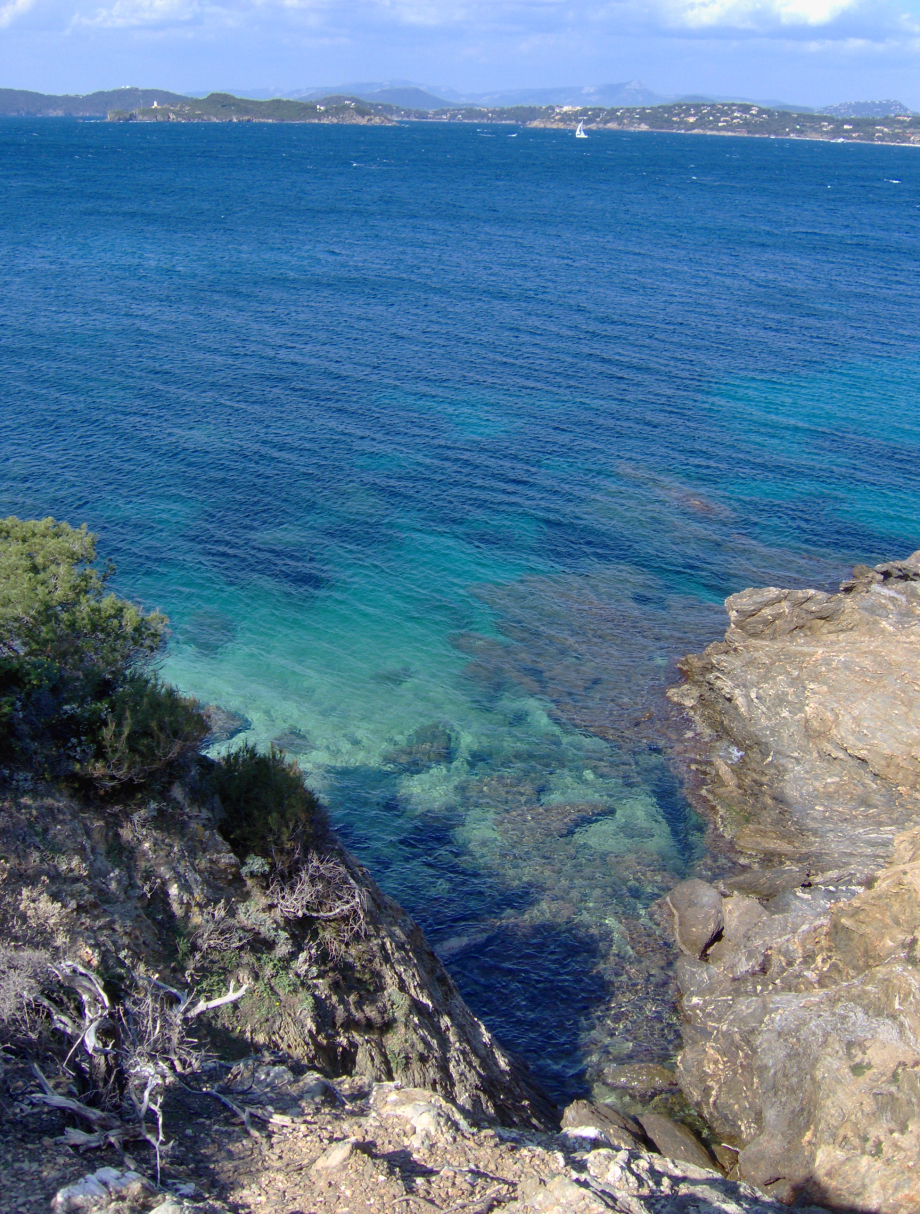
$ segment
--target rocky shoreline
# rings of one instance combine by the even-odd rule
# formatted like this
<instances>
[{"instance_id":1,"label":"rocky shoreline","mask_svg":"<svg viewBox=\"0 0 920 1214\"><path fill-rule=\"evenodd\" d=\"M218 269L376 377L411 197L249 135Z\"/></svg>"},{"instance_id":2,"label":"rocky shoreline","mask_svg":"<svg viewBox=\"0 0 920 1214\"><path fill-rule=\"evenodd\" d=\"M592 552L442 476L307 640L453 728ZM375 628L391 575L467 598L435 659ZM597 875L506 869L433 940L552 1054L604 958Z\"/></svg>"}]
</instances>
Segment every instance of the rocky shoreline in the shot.
<instances>
[{"instance_id":1,"label":"rocky shoreline","mask_svg":"<svg viewBox=\"0 0 920 1214\"><path fill-rule=\"evenodd\" d=\"M689 723L677 745L691 795L710 824L711 848L696 877L678 884L660 903L678 944L683 1043L676 1074L683 1095L709 1126L701 1138L648 1100L603 1104L575 1101L560 1115L527 1072L471 1013L418 927L330 836L318 861L310 899L295 908L251 856L243 863L221 836L221 811L207 780L208 760L193 760L170 787L144 803L72 796L9 771L0 816L0 997L42 964L69 981L83 1003L92 1066L94 1026L112 1016L104 990L157 989L202 1015L198 1069L168 1087L160 1145L118 1116L75 1099L54 1041L0 1057L0 1164L11 1178L5 1197L11 1210L127 1214L268 1214L418 1211L619 1214L778 1214L783 1204L903 1214L920 1206L920 730L920 551L906 560L857 570L838 591L751 589L726 600L730 623L725 639L681 663L686 680L667 694ZM674 1086L667 1068L636 1065L617 1068L650 1091ZM324 914L318 899L324 881L328 896L346 894L351 918ZM212 711L211 730L233 728Z\"/></svg>"},{"instance_id":2,"label":"rocky shoreline","mask_svg":"<svg viewBox=\"0 0 920 1214\"><path fill-rule=\"evenodd\" d=\"M678 1072L683 1092L738 1157L731 1173L786 1202L804 1200L839 1208L903 1214L920 1206L920 957L920 551L905 560L856 570L836 595L814 590L749 589L726 600L730 623L725 639L681 664L687 681L667 694L693 722L683 744L692 794L723 843L719 876L684 882L665 900L683 956L678 965L684 1041Z\"/></svg>"},{"instance_id":3,"label":"rocky shoreline","mask_svg":"<svg viewBox=\"0 0 920 1214\"><path fill-rule=\"evenodd\" d=\"M417 926L332 839L325 856L361 901L361 927L347 938L323 927L322 916L281 914L258 864L240 863L219 832L219 807L204 797L191 769L162 799L141 805L73 798L23 777L13 779L0 806L0 1005L24 993L59 1018L68 1001L27 990L32 962L70 979L88 1022L66 1059L54 1036L35 1030L0 1054L0 1171L5 1176L2 1208L24 1214L143 1214L401 1214L432 1209L458 1214L606 1214L672 1214L692 1209L714 1214L779 1214L780 1205L725 1172L689 1129L652 1110L635 1117L580 1100L559 1114L519 1061L510 1056L470 1012ZM95 1066L99 1030L119 1015L115 998L130 987L162 992L201 1012L197 1061L181 1042L149 1054L144 1066L177 1068L164 1090L157 1135L110 1100L101 1107L73 1081L75 1069ZM159 997L147 1006L159 1022L176 1004Z\"/></svg>"}]
</instances>

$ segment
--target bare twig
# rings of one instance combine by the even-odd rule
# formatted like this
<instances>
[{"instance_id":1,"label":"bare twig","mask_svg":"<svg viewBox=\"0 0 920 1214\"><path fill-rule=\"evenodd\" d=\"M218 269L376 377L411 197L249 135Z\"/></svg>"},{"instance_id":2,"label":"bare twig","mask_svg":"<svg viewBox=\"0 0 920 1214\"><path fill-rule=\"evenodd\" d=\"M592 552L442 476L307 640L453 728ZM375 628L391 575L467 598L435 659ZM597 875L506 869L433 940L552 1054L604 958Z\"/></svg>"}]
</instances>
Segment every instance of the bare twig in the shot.
<instances>
[{"instance_id":1,"label":"bare twig","mask_svg":"<svg viewBox=\"0 0 920 1214\"><path fill-rule=\"evenodd\" d=\"M66 960L54 966L45 963L43 981L50 999L41 992L37 981L27 992L26 1004L40 1010L71 1041L64 1065L65 1069L81 1046L90 1059L90 1081L100 1108L56 1091L37 1065L32 1067L41 1090L30 1095L29 1100L66 1112L90 1124L91 1133L70 1128L63 1139L82 1148L120 1143L127 1138L146 1140L156 1154L158 1177L164 1143L163 1103L168 1088L181 1074L200 1070L206 1055L189 1034L190 1023L205 1012L239 1001L250 988L245 984L237 988L232 981L226 994L193 1001L194 990L177 990L156 979L136 977L134 989L117 1003L110 998L98 976L77 962ZM249 1110L228 1102L253 1133L249 1114L276 1125L294 1125L292 1119L262 1110ZM124 1120L113 1110L126 1101L134 1112ZM82 1017L77 1012L71 991L82 1002Z\"/></svg>"},{"instance_id":2,"label":"bare twig","mask_svg":"<svg viewBox=\"0 0 920 1214\"><path fill-rule=\"evenodd\" d=\"M286 882L275 879L269 887L268 894L284 917L293 919L307 917L323 920L341 920L356 915L362 924L366 898L363 890L354 881L343 864L335 859L312 855L303 861L294 879Z\"/></svg>"},{"instance_id":3,"label":"bare twig","mask_svg":"<svg viewBox=\"0 0 920 1214\"><path fill-rule=\"evenodd\" d=\"M94 1125L114 1130L122 1126L120 1119L102 1110L92 1108L74 1099L62 1096L54 1090L38 1066L33 1061L32 1068L44 1090L40 1093L32 1093L29 1098L34 1102L42 1103L52 1107L71 1112L89 1121Z\"/></svg>"},{"instance_id":4,"label":"bare twig","mask_svg":"<svg viewBox=\"0 0 920 1214\"><path fill-rule=\"evenodd\" d=\"M202 1000L193 1008L185 1013L189 1019L194 1018L206 1011L237 1001L246 993L249 988L247 983L237 990L233 991L233 983L231 979L230 989L225 995L209 1001Z\"/></svg>"},{"instance_id":5,"label":"bare twig","mask_svg":"<svg viewBox=\"0 0 920 1214\"><path fill-rule=\"evenodd\" d=\"M111 1005L109 998L97 977L93 972L77 962L70 960L65 960L61 965L61 969L68 978L70 983L84 996L91 992L97 998L104 1008L109 1009Z\"/></svg>"},{"instance_id":6,"label":"bare twig","mask_svg":"<svg viewBox=\"0 0 920 1214\"><path fill-rule=\"evenodd\" d=\"M250 1117L254 1110L238 1105L227 1097L213 1089L205 1089L206 1093L214 1097L237 1115L244 1124L247 1132L253 1137L259 1139L263 1136L252 1127Z\"/></svg>"}]
</instances>

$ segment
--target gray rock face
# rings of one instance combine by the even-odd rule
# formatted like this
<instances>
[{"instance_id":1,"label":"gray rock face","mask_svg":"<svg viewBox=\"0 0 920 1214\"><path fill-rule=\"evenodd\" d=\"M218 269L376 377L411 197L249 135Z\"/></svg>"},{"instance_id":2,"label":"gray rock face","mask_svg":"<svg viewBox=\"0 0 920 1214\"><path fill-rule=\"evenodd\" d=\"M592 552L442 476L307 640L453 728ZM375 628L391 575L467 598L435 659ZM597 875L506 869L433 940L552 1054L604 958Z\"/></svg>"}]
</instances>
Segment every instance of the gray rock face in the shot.
<instances>
[{"instance_id":1,"label":"gray rock face","mask_svg":"<svg viewBox=\"0 0 920 1214\"><path fill-rule=\"evenodd\" d=\"M675 939L681 951L696 958L701 957L723 929L722 900L717 890L702 880L691 879L680 883L665 899L665 904L670 910L673 918Z\"/></svg>"},{"instance_id":2,"label":"gray rock face","mask_svg":"<svg viewBox=\"0 0 920 1214\"><path fill-rule=\"evenodd\" d=\"M645 1113L639 1119L648 1137L661 1154L670 1159L703 1168L716 1170L717 1166L704 1147L687 1127L657 1113Z\"/></svg>"},{"instance_id":3,"label":"gray rock face","mask_svg":"<svg viewBox=\"0 0 920 1214\"><path fill-rule=\"evenodd\" d=\"M920 1205L920 956L920 552L904 561L861 570L834 595L814 591L750 590L726 600L731 622L725 640L683 664L689 681L668 694L694 718L698 797L738 851L736 874L694 895L694 905L721 903L722 935L701 958L695 936L679 964L685 1043L678 1070L682 1090L726 1141L740 1149L738 1175L784 1201L803 1198L828 1206L903 1214Z\"/></svg>"},{"instance_id":4,"label":"gray rock face","mask_svg":"<svg viewBox=\"0 0 920 1214\"><path fill-rule=\"evenodd\" d=\"M606 1214L609 1210L622 1214L780 1214L783 1207L746 1184L729 1180L713 1169L633 1150L601 1148L589 1152L582 1172L534 1177L521 1184L517 1201L501 1208L508 1214Z\"/></svg>"},{"instance_id":5,"label":"gray rock face","mask_svg":"<svg viewBox=\"0 0 920 1214\"><path fill-rule=\"evenodd\" d=\"M625 1149L633 1149L645 1145L645 1137L642 1126L632 1118L609 1106L584 1100L576 1100L565 1109L562 1119L563 1133L572 1138L598 1141L608 1146Z\"/></svg>"}]
</instances>

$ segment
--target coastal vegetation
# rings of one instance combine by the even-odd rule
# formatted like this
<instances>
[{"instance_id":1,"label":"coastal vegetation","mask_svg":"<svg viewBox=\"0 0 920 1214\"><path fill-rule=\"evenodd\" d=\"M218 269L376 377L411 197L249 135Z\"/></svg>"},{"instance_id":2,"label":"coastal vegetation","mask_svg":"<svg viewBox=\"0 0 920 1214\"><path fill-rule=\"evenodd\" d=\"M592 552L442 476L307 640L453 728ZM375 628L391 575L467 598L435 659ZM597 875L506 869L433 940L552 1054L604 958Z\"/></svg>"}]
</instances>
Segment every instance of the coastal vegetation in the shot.
<instances>
[{"instance_id":1,"label":"coastal vegetation","mask_svg":"<svg viewBox=\"0 0 920 1214\"><path fill-rule=\"evenodd\" d=\"M317 101L303 102L284 99L261 101L243 99L224 93L213 93L202 99L177 99L167 104L153 104L132 110L110 109L107 114L109 121L180 122L269 122L391 125L394 120L386 111L389 107L371 105L356 99L332 97Z\"/></svg>"},{"instance_id":2,"label":"coastal vegetation","mask_svg":"<svg viewBox=\"0 0 920 1214\"><path fill-rule=\"evenodd\" d=\"M794 112L748 103L689 101L658 105L609 107L535 106L488 107L476 106L448 106L428 111L395 104L336 95L306 102L280 98L258 101L215 92L204 98L191 98L159 90L128 88L78 96L49 96L24 90L0 89L0 116L105 117L114 122L247 122L391 125L396 122L507 123L541 129L574 130L581 121L588 130L674 132L888 144L920 144L920 115L908 113L892 114L884 117L835 112L846 107L831 107L825 112Z\"/></svg>"},{"instance_id":3,"label":"coastal vegetation","mask_svg":"<svg viewBox=\"0 0 920 1214\"><path fill-rule=\"evenodd\" d=\"M314 794L305 786L299 768L274 746L266 755L247 743L222 758L213 771L214 784L222 806L221 832L242 859L251 854L270 856L279 869L288 870L308 850L326 841L327 825L324 811Z\"/></svg>"},{"instance_id":4,"label":"coastal vegetation","mask_svg":"<svg viewBox=\"0 0 920 1214\"><path fill-rule=\"evenodd\" d=\"M12 517L0 520L0 740L8 760L43 777L88 780L101 789L143 781L199 746L209 729L195 704L159 680L152 666L165 641L167 619L116 596L108 587L115 568L96 566L96 536L50 518L26 521Z\"/></svg>"},{"instance_id":5,"label":"coastal vegetation","mask_svg":"<svg viewBox=\"0 0 920 1214\"><path fill-rule=\"evenodd\" d=\"M111 111L108 118L115 121L262 121L391 123L397 121L484 123L508 123L538 129L573 130L582 122L588 130L639 131L746 136L870 143L920 144L920 115L902 114L884 118L843 116L810 112L798 113L744 103L691 102L641 107L563 107L559 106L473 107L447 107L429 112L338 97L307 103L288 101L247 102L222 94L215 94L200 102L152 106L131 112Z\"/></svg>"}]
</instances>

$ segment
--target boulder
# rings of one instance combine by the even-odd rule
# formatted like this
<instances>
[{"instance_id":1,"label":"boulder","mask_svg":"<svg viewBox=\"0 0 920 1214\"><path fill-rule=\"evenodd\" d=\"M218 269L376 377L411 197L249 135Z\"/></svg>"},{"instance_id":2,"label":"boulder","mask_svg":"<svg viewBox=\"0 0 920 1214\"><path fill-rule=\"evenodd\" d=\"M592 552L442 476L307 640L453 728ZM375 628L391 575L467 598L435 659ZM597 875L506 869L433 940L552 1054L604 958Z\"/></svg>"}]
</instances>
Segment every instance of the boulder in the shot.
<instances>
[{"instance_id":1,"label":"boulder","mask_svg":"<svg viewBox=\"0 0 920 1214\"><path fill-rule=\"evenodd\" d=\"M333 1144L321 1153L311 1166L311 1173L321 1173L335 1171L344 1166L361 1148L356 1138L350 1138Z\"/></svg>"},{"instance_id":2,"label":"boulder","mask_svg":"<svg viewBox=\"0 0 920 1214\"><path fill-rule=\"evenodd\" d=\"M704 1146L686 1126L658 1113L646 1112L639 1116L638 1120L649 1139L662 1154L672 1160L715 1171L721 1170Z\"/></svg>"},{"instance_id":3,"label":"boulder","mask_svg":"<svg viewBox=\"0 0 920 1214\"><path fill-rule=\"evenodd\" d=\"M699 879L689 879L678 884L665 899L665 905L670 910L673 920L675 940L682 952L698 959L713 942L722 930L722 899L718 891L711 885Z\"/></svg>"},{"instance_id":4,"label":"boulder","mask_svg":"<svg viewBox=\"0 0 920 1214\"><path fill-rule=\"evenodd\" d=\"M452 1142L462 1135L471 1133L471 1127L457 1108L441 1097L424 1089L404 1088L392 1083L375 1084L371 1105L380 1116L404 1118L412 1130L411 1145L418 1150L432 1143L444 1144Z\"/></svg>"},{"instance_id":5,"label":"boulder","mask_svg":"<svg viewBox=\"0 0 920 1214\"><path fill-rule=\"evenodd\" d=\"M54 1214L89 1214L107 1209L114 1197L122 1203L154 1194L155 1189L152 1183L136 1171L103 1167L58 1191L52 1199L51 1208Z\"/></svg>"},{"instance_id":6,"label":"boulder","mask_svg":"<svg viewBox=\"0 0 920 1214\"><path fill-rule=\"evenodd\" d=\"M569 1137L598 1140L611 1147L632 1148L642 1145L644 1138L642 1128L637 1121L612 1107L583 1100L576 1100L566 1107L562 1119L563 1132Z\"/></svg>"}]
</instances>

